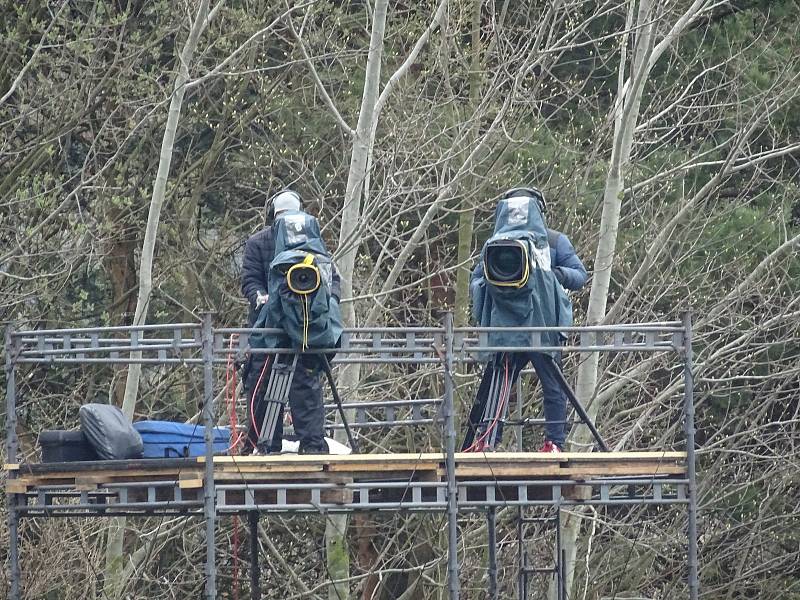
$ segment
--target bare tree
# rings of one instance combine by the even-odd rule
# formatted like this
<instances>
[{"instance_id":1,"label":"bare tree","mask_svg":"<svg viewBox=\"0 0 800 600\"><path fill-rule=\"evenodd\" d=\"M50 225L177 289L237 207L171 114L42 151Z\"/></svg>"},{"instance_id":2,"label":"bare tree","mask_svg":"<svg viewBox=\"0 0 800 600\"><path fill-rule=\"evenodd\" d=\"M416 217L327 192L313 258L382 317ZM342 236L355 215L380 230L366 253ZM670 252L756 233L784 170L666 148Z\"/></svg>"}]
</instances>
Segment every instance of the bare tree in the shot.
<instances>
[{"instance_id":1,"label":"bare tree","mask_svg":"<svg viewBox=\"0 0 800 600\"><path fill-rule=\"evenodd\" d=\"M189 67L193 59L199 40L209 21L221 6L221 2L214 7L214 11L209 11L209 0L201 0L186 41L180 54L178 72L174 82L164 134L162 139L160 159L152 193L140 261L138 294L133 326L145 325L152 291L152 268L159 221L166 194L167 182L172 161L174 143L187 83L189 79ZM121 597L125 588L123 565L123 546L125 523L124 519L115 519L109 524L108 533L104 592L111 598ZM141 374L141 363L129 364L122 408L123 413L128 420L132 420L136 405ZM133 353L132 358L141 358L141 353Z\"/></svg>"}]
</instances>

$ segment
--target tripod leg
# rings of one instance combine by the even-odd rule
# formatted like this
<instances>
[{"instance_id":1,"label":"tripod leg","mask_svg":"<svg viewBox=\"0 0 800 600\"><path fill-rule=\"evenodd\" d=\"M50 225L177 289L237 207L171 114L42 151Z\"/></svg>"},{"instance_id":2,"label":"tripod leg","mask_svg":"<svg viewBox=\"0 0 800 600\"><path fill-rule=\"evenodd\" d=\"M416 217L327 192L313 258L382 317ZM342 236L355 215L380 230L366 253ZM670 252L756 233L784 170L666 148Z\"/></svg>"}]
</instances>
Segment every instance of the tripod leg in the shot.
<instances>
[{"instance_id":1,"label":"tripod leg","mask_svg":"<svg viewBox=\"0 0 800 600\"><path fill-rule=\"evenodd\" d=\"M500 379L500 372L498 376L496 389L495 412L491 419L496 418L497 422L491 432L487 441L487 445L493 448L497 445L500 434L501 428L507 416L509 398L510 400L511 389L516 379L517 374L516 369L516 362L513 358L514 354L504 354L502 360L505 364L502 369L510 369L508 376L508 386L502 386Z\"/></svg>"},{"instance_id":2,"label":"tripod leg","mask_svg":"<svg viewBox=\"0 0 800 600\"><path fill-rule=\"evenodd\" d=\"M294 354L291 364L279 364L279 357L275 358L270 371L265 394L263 400L267 404L258 441L258 446L271 445L277 428L278 422L282 414L282 410L287 403L290 390L298 360L298 355Z\"/></svg>"},{"instance_id":3,"label":"tripod leg","mask_svg":"<svg viewBox=\"0 0 800 600\"><path fill-rule=\"evenodd\" d=\"M499 376L500 374L498 365L494 364L492 367L492 377L489 390L484 407L483 413L480 421L477 425L478 432L485 431L492 419L496 411L497 401L497 397L499 393Z\"/></svg>"},{"instance_id":4,"label":"tripod leg","mask_svg":"<svg viewBox=\"0 0 800 600\"><path fill-rule=\"evenodd\" d=\"M261 452L265 446L270 447L274 438L281 412L281 404L273 401L268 401L262 422L261 433L258 440L257 446Z\"/></svg>"},{"instance_id":5,"label":"tripod leg","mask_svg":"<svg viewBox=\"0 0 800 600\"><path fill-rule=\"evenodd\" d=\"M322 354L320 359L328 381L331 388L331 391L341 417L344 429L350 445L353 451L354 452L358 453L358 447L348 424L345 413L332 372L330 362L327 355Z\"/></svg>"},{"instance_id":6,"label":"tripod leg","mask_svg":"<svg viewBox=\"0 0 800 600\"><path fill-rule=\"evenodd\" d=\"M608 452L609 450L606 444L589 416L571 388L565 378L555 359L549 355L545 355L552 361L556 377L562 389L582 421L589 429L598 445L603 452Z\"/></svg>"}]
</instances>

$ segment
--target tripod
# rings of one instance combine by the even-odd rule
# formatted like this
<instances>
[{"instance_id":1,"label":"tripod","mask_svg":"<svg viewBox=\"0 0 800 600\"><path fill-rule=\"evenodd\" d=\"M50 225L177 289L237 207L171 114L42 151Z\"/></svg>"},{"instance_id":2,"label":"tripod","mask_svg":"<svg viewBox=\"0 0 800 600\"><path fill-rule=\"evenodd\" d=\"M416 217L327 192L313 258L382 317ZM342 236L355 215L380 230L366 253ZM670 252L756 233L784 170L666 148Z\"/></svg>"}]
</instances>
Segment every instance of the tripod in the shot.
<instances>
[{"instance_id":1,"label":"tripod","mask_svg":"<svg viewBox=\"0 0 800 600\"><path fill-rule=\"evenodd\" d=\"M476 424L474 435L476 441L470 440L471 430L464 444L465 451L479 451L487 447L495 447L497 441L500 424L505 418L511 391L515 379L519 373L515 371L512 355L506 353L497 353L492 371L488 394L480 423ZM600 449L605 452L609 451L607 446L591 419L566 380L558 363L550 354L543 355L551 362L554 374L560 387L569 402L573 407L581 422L588 427Z\"/></svg>"},{"instance_id":2,"label":"tripod","mask_svg":"<svg viewBox=\"0 0 800 600\"><path fill-rule=\"evenodd\" d=\"M263 401L267 404L260 430L257 447L268 446L272 440L279 420L287 403L298 361L299 353L292 353L290 361L282 361L282 355L276 355L270 369ZM331 389L332 394L341 418L350 446L354 452L358 452L358 447L350 429L332 372L328 356L320 353L319 358Z\"/></svg>"}]
</instances>

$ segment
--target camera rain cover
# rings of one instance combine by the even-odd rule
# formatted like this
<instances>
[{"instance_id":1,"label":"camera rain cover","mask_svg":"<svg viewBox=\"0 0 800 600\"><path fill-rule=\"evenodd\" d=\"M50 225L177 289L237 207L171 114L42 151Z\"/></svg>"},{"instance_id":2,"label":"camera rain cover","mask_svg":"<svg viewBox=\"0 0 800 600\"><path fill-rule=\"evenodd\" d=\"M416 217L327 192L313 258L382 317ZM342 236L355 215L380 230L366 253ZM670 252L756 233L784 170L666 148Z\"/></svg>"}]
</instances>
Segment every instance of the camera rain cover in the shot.
<instances>
[{"instance_id":1,"label":"camera rain cover","mask_svg":"<svg viewBox=\"0 0 800 600\"><path fill-rule=\"evenodd\" d=\"M322 239L317 219L305 212L293 210L288 210L280 213L273 225L275 236L275 256L286 250L303 250L320 255L329 256Z\"/></svg>"},{"instance_id":2,"label":"camera rain cover","mask_svg":"<svg viewBox=\"0 0 800 600\"><path fill-rule=\"evenodd\" d=\"M482 327L566 327L572 324L571 302L552 272L546 226L538 203L534 198L516 197L499 201L496 209L494 234L483 246L481 257L484 274L471 282L470 288L473 304L473 318ZM531 333L512 331L490 332L489 341L490 346L526 347L531 345ZM558 332L548 332L541 335L541 345L556 347L560 342Z\"/></svg>"},{"instance_id":3,"label":"camera rain cover","mask_svg":"<svg viewBox=\"0 0 800 600\"><path fill-rule=\"evenodd\" d=\"M261 342L266 347L276 348L289 346L303 350L307 348L336 348L340 342L343 326L338 302L332 295L327 274L332 272L332 262L329 256L312 254L299 250L286 250L276 255L269 270L269 300L262 310L259 321L281 329L285 335L278 336L266 334ZM298 293L298 288L293 289L295 281L290 282L290 275L299 270L301 274L306 274L305 266L314 267L317 271L314 278L306 282L297 282L301 287L308 283L315 288L307 293ZM305 264L309 256L313 256L313 265ZM256 327L265 327L257 321Z\"/></svg>"}]
</instances>

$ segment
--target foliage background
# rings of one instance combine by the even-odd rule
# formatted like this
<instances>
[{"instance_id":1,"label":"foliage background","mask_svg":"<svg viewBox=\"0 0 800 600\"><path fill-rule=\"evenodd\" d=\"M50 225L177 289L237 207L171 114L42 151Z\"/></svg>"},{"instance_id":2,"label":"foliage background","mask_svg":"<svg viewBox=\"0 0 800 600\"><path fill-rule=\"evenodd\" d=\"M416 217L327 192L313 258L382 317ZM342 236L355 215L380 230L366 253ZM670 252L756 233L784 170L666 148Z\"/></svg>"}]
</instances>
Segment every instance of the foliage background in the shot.
<instances>
[{"instance_id":1,"label":"foliage background","mask_svg":"<svg viewBox=\"0 0 800 600\"><path fill-rule=\"evenodd\" d=\"M702 591L705 598L800 598L798 455L800 279L800 188L798 184L800 7L796 0L737 1L718 3L698 18L655 66L646 83L624 195L609 303L609 321L669 320L691 305L697 320L697 399L700 457ZM474 210L471 261L488 235L496 194L519 183L537 184L548 195L550 226L566 231L591 271L612 142L613 118L628 2L531 3L450 1L446 19L389 99L378 124L358 235L353 301L358 322L413 325L436 322L440 310L454 306L460 217ZM28 328L129 324L135 308L139 255L179 49L196 9L195 3L169 0L75 0L60 2L0 0L0 95L14 89L0 104L0 320ZM238 48L244 47L220 74L196 82L185 96L156 251L149 322L194 321L204 308L216 311L219 324L240 325L247 311L237 286L243 241L262 226L264 201L282 186L297 188L323 223L329 247L337 247L352 142L319 95L303 47L343 118L353 127L359 110L369 40L371 3L324 0L297 6L268 34L246 44L251 35L288 11L286 6L260 0L230 0L202 36L191 76L201 78ZM586 516L572 598L684 598L681 511L654 509L608 510ZM362 598L441 597L446 590L441 519L408 517L374 517L350 524L351 594ZM640 366L640 357L614 357L601 364L599 394L609 395L599 419L606 437L623 449L681 448L678 366L661 359ZM25 598L102 598L103 522L25 522L23 550ZM34 459L38 430L76 426L77 406L92 399L120 403L125 373L111 368L24 369L19 431L25 456ZM198 597L203 534L194 522L130 522L126 548L150 541L155 527L169 529L127 591L131 598ZM293 518L265 521L262 542L272 570L264 574L269 599L326 596L321 519ZM197 411L199 378L186 370L148 369L142 386L136 417L187 419ZM383 82L400 65L432 17L437 3L391 2L383 60ZM437 393L426 373L396 376L367 369L355 394L360 398ZM465 598L483 598L481 520L464 519L462 552ZM454 185L389 291L380 288L440 189ZM501 515L501 595L512 593L515 583L514 523ZM438 431L370 438L374 449L424 448L438 445ZM664 3L656 29L663 32L690 3ZM474 391L476 373L465 372L458 381L462 415ZM224 546L222 594L232 594L232 556ZM463 172L464 159L480 140L484 145L478 160ZM577 322L585 313L588 291L575 295ZM743 151L720 177L730 148L739 143ZM525 407L535 413L540 405L532 388ZM532 432L525 445L537 447L540 434ZM0 531L0 557L8 545Z\"/></svg>"}]
</instances>

